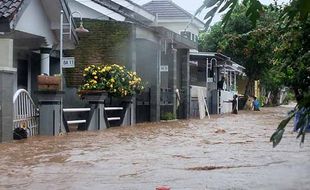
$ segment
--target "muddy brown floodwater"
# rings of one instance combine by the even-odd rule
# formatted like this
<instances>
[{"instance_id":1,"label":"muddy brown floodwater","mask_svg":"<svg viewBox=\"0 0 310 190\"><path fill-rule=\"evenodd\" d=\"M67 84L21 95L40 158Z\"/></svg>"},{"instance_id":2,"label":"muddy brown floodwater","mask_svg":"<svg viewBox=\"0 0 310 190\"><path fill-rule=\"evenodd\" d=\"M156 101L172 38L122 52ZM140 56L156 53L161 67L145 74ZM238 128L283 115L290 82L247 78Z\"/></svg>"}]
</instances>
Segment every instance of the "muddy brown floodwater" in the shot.
<instances>
[{"instance_id":1,"label":"muddy brown floodwater","mask_svg":"<svg viewBox=\"0 0 310 190\"><path fill-rule=\"evenodd\" d=\"M98 132L74 132L66 135L55 137L36 137L11 143L0 144L0 189L63 189L138 190L153 190L160 185L170 186L172 190L237 189L310 189L310 135L306 136L306 141L301 149L295 133L289 127L285 133L284 138L277 148L272 148L269 139L277 124L286 114L289 108L283 107L263 108L261 112L250 112L240 111L238 115L227 114L218 116L213 116L209 119L140 124L134 127L124 127L112 128Z\"/></svg>"}]
</instances>

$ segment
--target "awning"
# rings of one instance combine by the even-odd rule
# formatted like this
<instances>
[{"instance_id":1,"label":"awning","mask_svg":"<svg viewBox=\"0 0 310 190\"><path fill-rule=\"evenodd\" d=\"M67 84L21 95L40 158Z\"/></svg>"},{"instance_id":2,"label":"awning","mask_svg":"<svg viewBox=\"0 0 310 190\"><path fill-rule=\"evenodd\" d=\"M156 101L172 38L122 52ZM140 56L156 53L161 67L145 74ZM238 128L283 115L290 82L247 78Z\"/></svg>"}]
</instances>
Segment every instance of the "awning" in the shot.
<instances>
[{"instance_id":1,"label":"awning","mask_svg":"<svg viewBox=\"0 0 310 190\"><path fill-rule=\"evenodd\" d=\"M208 59L209 63L214 63L212 59L216 59L216 67L221 67L229 71L234 71L240 73L238 74L242 74L244 69L245 69L244 67L238 64L231 60L231 58L223 54L214 52L190 52L190 61L192 62L204 60L204 61Z\"/></svg>"}]
</instances>

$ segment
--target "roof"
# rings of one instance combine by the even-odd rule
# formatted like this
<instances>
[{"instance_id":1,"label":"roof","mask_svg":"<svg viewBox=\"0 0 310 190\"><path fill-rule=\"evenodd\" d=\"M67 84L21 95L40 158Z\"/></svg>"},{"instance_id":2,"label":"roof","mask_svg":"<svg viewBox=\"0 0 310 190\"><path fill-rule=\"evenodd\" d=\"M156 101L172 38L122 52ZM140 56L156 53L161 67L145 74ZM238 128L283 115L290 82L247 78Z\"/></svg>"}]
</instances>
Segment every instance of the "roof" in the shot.
<instances>
[{"instance_id":1,"label":"roof","mask_svg":"<svg viewBox=\"0 0 310 190\"><path fill-rule=\"evenodd\" d=\"M187 19L185 20L191 19L194 17L193 15L182 8L170 0L152 0L152 1L141 6L145 9L155 15L157 14L159 20L183 19ZM196 20L202 24L203 24L203 22L197 18L195 16L195 20Z\"/></svg>"},{"instance_id":2,"label":"roof","mask_svg":"<svg viewBox=\"0 0 310 190\"><path fill-rule=\"evenodd\" d=\"M223 54L215 52L190 52L190 58L193 60L203 60L209 58L216 58L220 61L230 61L230 57L227 56Z\"/></svg>"},{"instance_id":3,"label":"roof","mask_svg":"<svg viewBox=\"0 0 310 190\"><path fill-rule=\"evenodd\" d=\"M128 21L135 22L143 25L147 25L151 23L152 23L155 18L156 17L149 12L145 10L139 5L128 0L112 0L108 1L102 0L90 0L115 12L126 17Z\"/></svg>"},{"instance_id":4,"label":"roof","mask_svg":"<svg viewBox=\"0 0 310 190\"><path fill-rule=\"evenodd\" d=\"M19 8L23 2L23 0L0 0L0 19L1 19L5 18L10 20L13 19L14 15L18 12Z\"/></svg>"}]
</instances>

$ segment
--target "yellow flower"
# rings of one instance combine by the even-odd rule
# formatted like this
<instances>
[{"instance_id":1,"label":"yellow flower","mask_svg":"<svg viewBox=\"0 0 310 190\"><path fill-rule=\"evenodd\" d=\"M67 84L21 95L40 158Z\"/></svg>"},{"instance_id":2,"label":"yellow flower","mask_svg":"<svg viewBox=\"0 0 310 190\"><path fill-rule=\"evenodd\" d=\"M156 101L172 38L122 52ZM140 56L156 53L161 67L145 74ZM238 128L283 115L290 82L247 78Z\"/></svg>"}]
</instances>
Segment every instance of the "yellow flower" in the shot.
<instances>
[{"instance_id":1,"label":"yellow flower","mask_svg":"<svg viewBox=\"0 0 310 190\"><path fill-rule=\"evenodd\" d=\"M111 78L110 80L113 84L115 82L114 78Z\"/></svg>"},{"instance_id":2,"label":"yellow flower","mask_svg":"<svg viewBox=\"0 0 310 190\"><path fill-rule=\"evenodd\" d=\"M87 71L85 72L89 71L89 67L85 68L84 71Z\"/></svg>"},{"instance_id":3,"label":"yellow flower","mask_svg":"<svg viewBox=\"0 0 310 190\"><path fill-rule=\"evenodd\" d=\"M94 76L94 79L98 79L98 77L96 76Z\"/></svg>"},{"instance_id":4,"label":"yellow flower","mask_svg":"<svg viewBox=\"0 0 310 190\"><path fill-rule=\"evenodd\" d=\"M111 70L111 66L106 66L106 71L110 71Z\"/></svg>"},{"instance_id":5,"label":"yellow flower","mask_svg":"<svg viewBox=\"0 0 310 190\"><path fill-rule=\"evenodd\" d=\"M96 75L97 73L95 70L92 74L92 75Z\"/></svg>"}]
</instances>

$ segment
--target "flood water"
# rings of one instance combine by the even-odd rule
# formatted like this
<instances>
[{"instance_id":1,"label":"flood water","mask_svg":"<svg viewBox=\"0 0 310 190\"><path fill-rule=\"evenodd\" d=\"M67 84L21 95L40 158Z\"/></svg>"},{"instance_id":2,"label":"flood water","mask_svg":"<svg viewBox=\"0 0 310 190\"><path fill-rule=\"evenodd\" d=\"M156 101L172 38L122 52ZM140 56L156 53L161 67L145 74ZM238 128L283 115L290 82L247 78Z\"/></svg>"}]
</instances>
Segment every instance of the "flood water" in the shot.
<instances>
[{"instance_id":1,"label":"flood water","mask_svg":"<svg viewBox=\"0 0 310 190\"><path fill-rule=\"evenodd\" d=\"M74 132L56 137L36 137L11 143L0 144L0 189L90 189L123 190L153 190L160 185L170 186L172 190L237 189L310 189L310 133L306 138L305 143L301 148L295 134L291 132L291 127L286 130L283 140L278 147L273 148L269 140L278 123L286 114L290 108L278 107L276 108L263 108L261 112L245 111L240 111L238 115L224 114L226 115L213 116L209 119L140 124L134 127L122 127L112 128L98 132Z\"/></svg>"}]
</instances>

